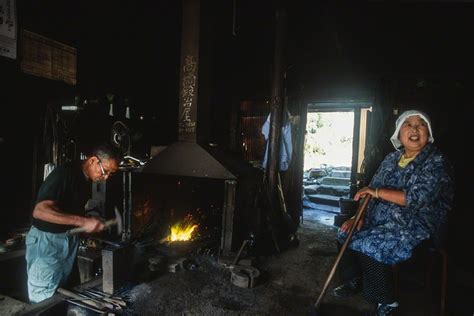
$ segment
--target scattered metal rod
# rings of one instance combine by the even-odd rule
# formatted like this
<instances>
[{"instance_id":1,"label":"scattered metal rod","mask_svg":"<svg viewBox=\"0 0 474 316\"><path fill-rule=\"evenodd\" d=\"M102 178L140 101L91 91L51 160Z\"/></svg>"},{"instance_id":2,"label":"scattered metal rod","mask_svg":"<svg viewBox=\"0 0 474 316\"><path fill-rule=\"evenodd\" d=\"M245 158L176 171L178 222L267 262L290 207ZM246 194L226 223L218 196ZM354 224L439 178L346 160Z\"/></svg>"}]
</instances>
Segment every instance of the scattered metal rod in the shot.
<instances>
[{"instance_id":1,"label":"scattered metal rod","mask_svg":"<svg viewBox=\"0 0 474 316\"><path fill-rule=\"evenodd\" d=\"M104 293L97 291L89 289L82 289L83 292L98 297L111 297L111 295L106 293Z\"/></svg>"},{"instance_id":2,"label":"scattered metal rod","mask_svg":"<svg viewBox=\"0 0 474 316\"><path fill-rule=\"evenodd\" d=\"M80 303L82 302L77 301L74 299L66 299L66 301L72 304L86 309L97 313L101 315L105 314L104 313L104 311L100 309L94 308L93 306L85 304Z\"/></svg>"},{"instance_id":3,"label":"scattered metal rod","mask_svg":"<svg viewBox=\"0 0 474 316\"><path fill-rule=\"evenodd\" d=\"M86 300L82 300L82 302L90 306L92 306L101 310L107 309L108 307L104 304L91 299L84 299ZM82 297L77 294L63 288L59 288L58 287L57 292L69 298L79 299L83 299L83 297Z\"/></svg>"},{"instance_id":4,"label":"scattered metal rod","mask_svg":"<svg viewBox=\"0 0 474 316\"><path fill-rule=\"evenodd\" d=\"M98 295L101 295L107 297L111 297L111 294L103 292L104 291L97 290L91 288L85 289L83 289L89 292L94 293Z\"/></svg>"},{"instance_id":5,"label":"scattered metal rod","mask_svg":"<svg viewBox=\"0 0 474 316\"><path fill-rule=\"evenodd\" d=\"M124 302L120 302L117 300L116 300L109 298L103 298L103 300L112 304L117 307L115 308L122 311L122 307L126 307L126 304Z\"/></svg>"},{"instance_id":6,"label":"scattered metal rod","mask_svg":"<svg viewBox=\"0 0 474 316\"><path fill-rule=\"evenodd\" d=\"M89 292L88 293L86 289L83 289L84 292L78 294L83 294L88 297L94 299L101 301L99 302L104 302L112 304L116 309L120 310L123 308L121 307L126 307L126 303L120 299L114 299L107 297L102 296L102 295Z\"/></svg>"},{"instance_id":7,"label":"scattered metal rod","mask_svg":"<svg viewBox=\"0 0 474 316\"><path fill-rule=\"evenodd\" d=\"M90 300L90 298L80 298L74 299L76 298L72 298L67 300L67 301L72 302L83 302L87 300ZM122 307L118 304L110 302L113 306L112 310L122 310ZM101 301L100 303L102 303Z\"/></svg>"},{"instance_id":8,"label":"scattered metal rod","mask_svg":"<svg viewBox=\"0 0 474 316\"><path fill-rule=\"evenodd\" d=\"M85 299L89 299L97 302L100 303L104 304L106 308L113 309L114 309L114 304L111 303L104 300L99 300L95 298L90 296L91 295L87 295L84 293L80 292L76 293L76 294Z\"/></svg>"},{"instance_id":9,"label":"scattered metal rod","mask_svg":"<svg viewBox=\"0 0 474 316\"><path fill-rule=\"evenodd\" d=\"M120 295L124 295L124 293L126 293L130 292L130 290L134 287L130 285L131 286L125 286L115 291L113 295L117 296Z\"/></svg>"},{"instance_id":10,"label":"scattered metal rod","mask_svg":"<svg viewBox=\"0 0 474 316\"><path fill-rule=\"evenodd\" d=\"M125 301L122 299L118 297L114 297L109 295L106 295L106 293L98 293L98 291L92 291L88 289L82 289L83 292L96 298L98 298L110 303L115 304L117 304L124 307L127 305Z\"/></svg>"},{"instance_id":11,"label":"scattered metal rod","mask_svg":"<svg viewBox=\"0 0 474 316\"><path fill-rule=\"evenodd\" d=\"M100 295L112 298L112 299L116 299L123 300L123 297L117 296L120 294L112 294L106 293L102 291L90 288L86 290L97 294Z\"/></svg>"},{"instance_id":12,"label":"scattered metal rod","mask_svg":"<svg viewBox=\"0 0 474 316\"><path fill-rule=\"evenodd\" d=\"M100 295L101 297L105 297L109 299L115 300L119 302L120 302L120 304L124 306L126 305L126 300L125 302L126 297L116 296L101 292L97 291L96 291L91 292L96 294L94 295Z\"/></svg>"},{"instance_id":13,"label":"scattered metal rod","mask_svg":"<svg viewBox=\"0 0 474 316\"><path fill-rule=\"evenodd\" d=\"M91 295L91 296L100 298L102 297L106 297L91 291L87 289L81 289L82 292L88 294L86 295Z\"/></svg>"},{"instance_id":14,"label":"scattered metal rod","mask_svg":"<svg viewBox=\"0 0 474 316\"><path fill-rule=\"evenodd\" d=\"M129 286L122 286L124 287L117 289L119 290L114 291L114 295L120 295L124 293L128 292L135 286L131 285L127 285Z\"/></svg>"},{"instance_id":15,"label":"scattered metal rod","mask_svg":"<svg viewBox=\"0 0 474 316\"><path fill-rule=\"evenodd\" d=\"M123 300L121 298L115 297L107 297L104 295L92 292L92 291L84 288L77 292L79 296L84 298L85 299L89 299L94 300L106 305L106 307L111 309L122 310L122 307L126 307L127 303Z\"/></svg>"}]
</instances>

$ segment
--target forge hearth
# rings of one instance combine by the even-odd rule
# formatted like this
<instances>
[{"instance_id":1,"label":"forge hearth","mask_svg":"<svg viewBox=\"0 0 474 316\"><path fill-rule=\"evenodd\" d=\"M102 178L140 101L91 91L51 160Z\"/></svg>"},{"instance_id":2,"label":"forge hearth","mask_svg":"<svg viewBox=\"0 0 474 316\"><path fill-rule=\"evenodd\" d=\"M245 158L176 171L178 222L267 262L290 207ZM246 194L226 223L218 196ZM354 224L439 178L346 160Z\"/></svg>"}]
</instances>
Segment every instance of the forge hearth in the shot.
<instances>
[{"instance_id":1,"label":"forge hearth","mask_svg":"<svg viewBox=\"0 0 474 316\"><path fill-rule=\"evenodd\" d=\"M156 252L166 257L170 258L185 257L197 254L203 254L215 250L215 241L207 239L196 239L198 240L186 241L181 241L169 243L160 243L154 246L153 249Z\"/></svg>"},{"instance_id":2,"label":"forge hearth","mask_svg":"<svg viewBox=\"0 0 474 316\"><path fill-rule=\"evenodd\" d=\"M119 176L109 181L107 189L107 207L122 206L124 218L124 228L126 241L137 241L148 240L155 244L166 244L170 247L180 249L192 246L173 246L170 237L171 231L182 229L187 225L193 229L190 238L189 244L204 244L222 251L230 250L232 245L233 217L235 189L235 181L224 181L220 179L213 179L150 174L125 171L128 184L124 186ZM174 231L176 234L183 233Z\"/></svg>"}]
</instances>

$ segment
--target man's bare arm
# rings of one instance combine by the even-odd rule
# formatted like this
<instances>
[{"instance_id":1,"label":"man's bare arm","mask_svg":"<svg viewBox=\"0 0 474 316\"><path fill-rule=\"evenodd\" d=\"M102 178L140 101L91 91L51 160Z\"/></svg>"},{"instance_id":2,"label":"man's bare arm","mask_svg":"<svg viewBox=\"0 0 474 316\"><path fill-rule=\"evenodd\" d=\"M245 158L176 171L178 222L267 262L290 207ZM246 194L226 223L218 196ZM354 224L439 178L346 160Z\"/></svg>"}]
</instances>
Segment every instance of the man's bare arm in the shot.
<instances>
[{"instance_id":1,"label":"man's bare arm","mask_svg":"<svg viewBox=\"0 0 474 316\"><path fill-rule=\"evenodd\" d=\"M45 200L37 203L33 211L33 217L47 222L64 225L69 225L81 227L85 227L87 232L96 232L100 231L104 229L104 225L99 219L91 217L86 217L75 215L65 213L61 212L55 201L49 200Z\"/></svg>"}]
</instances>

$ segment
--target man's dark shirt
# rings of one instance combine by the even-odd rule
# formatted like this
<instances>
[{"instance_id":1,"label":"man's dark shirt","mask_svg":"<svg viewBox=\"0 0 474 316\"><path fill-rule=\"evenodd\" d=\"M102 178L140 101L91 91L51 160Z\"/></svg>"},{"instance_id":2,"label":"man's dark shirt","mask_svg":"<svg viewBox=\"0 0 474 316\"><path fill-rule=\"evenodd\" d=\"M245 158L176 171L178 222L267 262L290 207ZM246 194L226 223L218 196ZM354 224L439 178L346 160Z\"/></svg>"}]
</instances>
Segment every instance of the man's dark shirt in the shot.
<instances>
[{"instance_id":1,"label":"man's dark shirt","mask_svg":"<svg viewBox=\"0 0 474 316\"><path fill-rule=\"evenodd\" d=\"M81 167L81 162L75 162L66 164L57 167L51 172L42 184L39 190L36 203L47 200L51 200L56 202L60 211L65 213L83 216L85 205L89 197L91 189L91 182L86 179ZM47 222L39 219L33 218L32 223L35 227L43 231L54 233L59 233L64 232L74 227L69 225L63 225Z\"/></svg>"}]
</instances>

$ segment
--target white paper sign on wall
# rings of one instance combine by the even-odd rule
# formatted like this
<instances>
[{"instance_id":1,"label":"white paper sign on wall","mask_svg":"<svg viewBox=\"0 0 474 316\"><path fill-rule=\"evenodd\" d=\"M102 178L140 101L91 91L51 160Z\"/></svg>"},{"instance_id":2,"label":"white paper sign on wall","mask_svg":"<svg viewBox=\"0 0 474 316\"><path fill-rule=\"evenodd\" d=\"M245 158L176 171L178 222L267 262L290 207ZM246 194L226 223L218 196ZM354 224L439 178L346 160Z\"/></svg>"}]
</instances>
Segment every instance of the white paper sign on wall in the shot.
<instances>
[{"instance_id":1,"label":"white paper sign on wall","mask_svg":"<svg viewBox=\"0 0 474 316\"><path fill-rule=\"evenodd\" d=\"M0 56L4 56L9 58L16 59L17 35L16 7L15 0L0 0Z\"/></svg>"}]
</instances>

